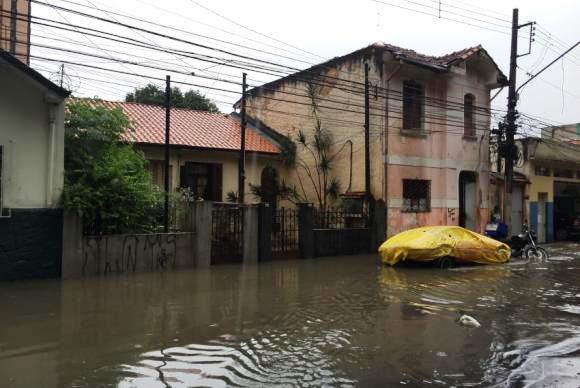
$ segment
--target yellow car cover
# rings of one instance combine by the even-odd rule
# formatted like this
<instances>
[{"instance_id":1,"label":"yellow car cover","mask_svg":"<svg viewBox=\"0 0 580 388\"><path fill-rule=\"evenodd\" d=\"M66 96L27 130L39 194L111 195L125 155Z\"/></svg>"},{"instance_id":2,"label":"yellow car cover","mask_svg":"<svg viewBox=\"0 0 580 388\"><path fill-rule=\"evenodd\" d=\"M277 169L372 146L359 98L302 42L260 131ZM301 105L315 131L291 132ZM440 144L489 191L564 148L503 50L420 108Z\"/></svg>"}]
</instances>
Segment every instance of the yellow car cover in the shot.
<instances>
[{"instance_id":1,"label":"yellow car cover","mask_svg":"<svg viewBox=\"0 0 580 388\"><path fill-rule=\"evenodd\" d=\"M398 234L390 238L380 246L379 253L384 264L394 265L405 260L424 262L432 261L446 256L454 258L459 262L464 262L484 264L499 264L507 262L511 255L511 250L508 245L458 226L431 226L412 229Z\"/></svg>"}]
</instances>

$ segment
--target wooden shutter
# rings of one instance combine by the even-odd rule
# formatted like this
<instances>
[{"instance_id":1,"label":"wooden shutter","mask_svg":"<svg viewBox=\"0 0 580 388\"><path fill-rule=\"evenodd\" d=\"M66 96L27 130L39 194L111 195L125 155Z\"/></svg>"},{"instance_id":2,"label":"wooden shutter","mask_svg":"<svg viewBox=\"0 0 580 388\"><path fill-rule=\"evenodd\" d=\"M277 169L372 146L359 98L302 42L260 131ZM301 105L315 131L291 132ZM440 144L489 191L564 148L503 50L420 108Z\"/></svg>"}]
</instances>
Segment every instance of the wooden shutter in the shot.
<instances>
[{"instance_id":1,"label":"wooden shutter","mask_svg":"<svg viewBox=\"0 0 580 388\"><path fill-rule=\"evenodd\" d=\"M220 202L223 201L223 197L222 193L223 189L223 169L222 164L211 164L211 174L212 200Z\"/></svg>"}]
</instances>

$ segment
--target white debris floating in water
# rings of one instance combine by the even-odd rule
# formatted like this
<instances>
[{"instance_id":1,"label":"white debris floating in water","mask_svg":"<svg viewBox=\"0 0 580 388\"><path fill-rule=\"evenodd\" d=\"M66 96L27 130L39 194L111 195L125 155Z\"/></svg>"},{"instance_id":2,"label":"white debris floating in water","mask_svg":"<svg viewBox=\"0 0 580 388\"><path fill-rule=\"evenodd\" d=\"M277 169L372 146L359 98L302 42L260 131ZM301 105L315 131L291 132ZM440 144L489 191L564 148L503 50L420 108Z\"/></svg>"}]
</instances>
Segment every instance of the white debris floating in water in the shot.
<instances>
[{"instance_id":1,"label":"white debris floating in water","mask_svg":"<svg viewBox=\"0 0 580 388\"><path fill-rule=\"evenodd\" d=\"M472 328L477 328L481 326L481 325L476 319L471 316L462 313L459 318L458 320L459 324L465 327Z\"/></svg>"}]
</instances>

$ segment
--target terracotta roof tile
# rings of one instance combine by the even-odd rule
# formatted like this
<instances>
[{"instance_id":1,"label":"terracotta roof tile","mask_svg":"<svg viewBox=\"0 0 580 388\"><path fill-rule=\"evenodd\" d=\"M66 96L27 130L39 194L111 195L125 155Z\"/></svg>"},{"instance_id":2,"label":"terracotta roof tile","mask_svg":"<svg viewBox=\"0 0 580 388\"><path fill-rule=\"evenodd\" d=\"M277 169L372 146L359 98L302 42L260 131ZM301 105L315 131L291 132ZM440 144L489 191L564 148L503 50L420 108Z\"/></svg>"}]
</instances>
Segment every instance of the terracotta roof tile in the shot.
<instances>
[{"instance_id":1,"label":"terracotta roof tile","mask_svg":"<svg viewBox=\"0 0 580 388\"><path fill-rule=\"evenodd\" d=\"M378 48L383 48L393 53L397 58L413 60L428 65L446 67L450 65L455 61L464 60L482 50L482 46L480 45L464 49L440 56L433 56L422 54L410 49L403 48L382 42L377 42L372 45Z\"/></svg>"},{"instance_id":2,"label":"terracotta roof tile","mask_svg":"<svg viewBox=\"0 0 580 388\"><path fill-rule=\"evenodd\" d=\"M187 109L171 108L170 144L178 146L222 150L240 150L240 134L241 130L239 121L229 115ZM100 105L110 108L120 108L131 122L131 129L126 132L125 137L128 141L143 144L165 144L165 108L160 106L124 102L87 99L81 100L92 105ZM278 154L279 150L274 141L267 138L249 125L246 131L246 150L252 152Z\"/></svg>"}]
</instances>

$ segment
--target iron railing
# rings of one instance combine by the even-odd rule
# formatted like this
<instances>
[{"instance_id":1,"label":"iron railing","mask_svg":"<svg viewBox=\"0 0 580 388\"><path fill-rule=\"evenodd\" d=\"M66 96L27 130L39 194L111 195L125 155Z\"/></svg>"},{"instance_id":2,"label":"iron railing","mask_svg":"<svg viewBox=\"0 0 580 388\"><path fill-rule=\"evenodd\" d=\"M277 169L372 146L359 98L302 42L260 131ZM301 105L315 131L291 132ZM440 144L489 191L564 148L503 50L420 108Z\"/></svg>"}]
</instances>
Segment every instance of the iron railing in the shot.
<instances>
[{"instance_id":1,"label":"iron railing","mask_svg":"<svg viewBox=\"0 0 580 388\"><path fill-rule=\"evenodd\" d=\"M242 262L243 256L243 237L242 232L243 212L243 208L236 204L224 203L214 203L212 211L212 264L229 263Z\"/></svg>"}]
</instances>

